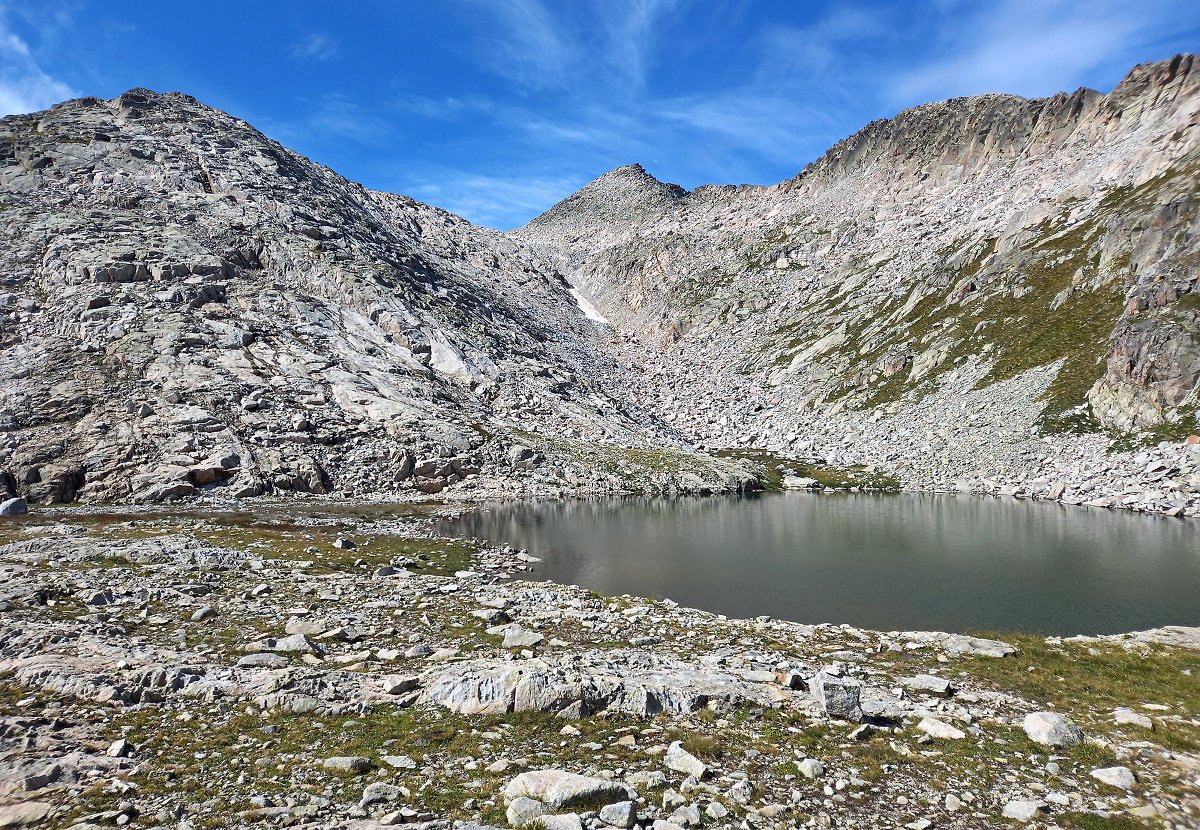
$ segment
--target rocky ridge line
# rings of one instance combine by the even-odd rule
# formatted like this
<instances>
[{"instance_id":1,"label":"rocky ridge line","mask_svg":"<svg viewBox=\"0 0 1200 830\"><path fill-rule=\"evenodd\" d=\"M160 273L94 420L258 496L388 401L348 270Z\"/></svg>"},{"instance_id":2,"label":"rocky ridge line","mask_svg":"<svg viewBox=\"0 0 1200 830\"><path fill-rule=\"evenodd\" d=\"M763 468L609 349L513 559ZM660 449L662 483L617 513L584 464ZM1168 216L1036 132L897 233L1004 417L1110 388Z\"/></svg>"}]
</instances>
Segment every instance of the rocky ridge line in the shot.
<instances>
[{"instance_id":1,"label":"rocky ridge line","mask_svg":"<svg viewBox=\"0 0 1200 830\"><path fill-rule=\"evenodd\" d=\"M770 187L703 187L664 201L641 198L656 188L642 176L608 174L510 236L554 258L585 296L611 320L643 367L642 396L665 420L709 446L739 446L836 466L861 466L898 476L907 488L1015 494L1194 516L1199 509L1194 451L1178 442L1195 432L1200 361L1195 275L1200 239L1200 77L1191 55L1137 67L1107 96L1087 89L1038 101L996 94L928 104L868 125L789 181Z\"/></svg>"}]
</instances>

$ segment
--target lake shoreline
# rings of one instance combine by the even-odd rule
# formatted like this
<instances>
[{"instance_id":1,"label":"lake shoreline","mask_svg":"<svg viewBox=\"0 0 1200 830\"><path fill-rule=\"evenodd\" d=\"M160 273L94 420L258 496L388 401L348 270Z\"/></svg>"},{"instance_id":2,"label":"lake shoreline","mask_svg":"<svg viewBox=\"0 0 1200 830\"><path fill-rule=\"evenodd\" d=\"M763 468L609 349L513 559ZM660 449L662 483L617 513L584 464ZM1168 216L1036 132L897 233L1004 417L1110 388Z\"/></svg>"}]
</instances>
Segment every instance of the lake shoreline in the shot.
<instances>
[{"instance_id":1,"label":"lake shoreline","mask_svg":"<svg viewBox=\"0 0 1200 830\"><path fill-rule=\"evenodd\" d=\"M1200 737L1200 700L1181 672L1200 671L1200 631L1080 640L1023 636L1001 640L927 632L884 633L837 625L804 625L771 618L733 619L662 600L602 596L576 587L501 578L524 565L517 550L474 551L466 561L433 550L385 565L378 541L331 524L295 530L315 553L266 540L249 526L227 528L219 540L193 527L148 536L136 527L63 525L0 547L6 595L0 625L0 723L33 739L9 772L58 765L58 779L7 797L66 823L123 815L152 825L160 814L239 827L263 820L320 821L331 827L373 828L403 821L435 829L456 821L504 825L525 807L505 791L524 774L545 769L618 783L639 820L685 826L697 812L706 826L876 823L882 815L952 827L1003 826L1014 809L1070 828L1090 814L1190 821L1200 801L1179 764ZM1022 731L1026 716L1049 706L1080 725L1083 744L1042 746ZM1137 783L1127 792L1104 783L1091 773L1118 767L1137 769ZM599 806L548 806L548 814L594 824ZM42 739L55 722L68 744Z\"/></svg>"}]
</instances>

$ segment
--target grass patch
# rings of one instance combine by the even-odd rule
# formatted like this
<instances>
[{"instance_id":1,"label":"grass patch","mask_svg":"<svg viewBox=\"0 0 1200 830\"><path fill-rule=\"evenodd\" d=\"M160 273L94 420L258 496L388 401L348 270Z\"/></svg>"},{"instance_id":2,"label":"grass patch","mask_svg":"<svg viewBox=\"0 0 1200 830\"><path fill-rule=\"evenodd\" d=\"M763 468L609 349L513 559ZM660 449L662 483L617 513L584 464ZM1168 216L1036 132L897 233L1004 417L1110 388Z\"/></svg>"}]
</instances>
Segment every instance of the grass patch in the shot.
<instances>
[{"instance_id":1,"label":"grass patch","mask_svg":"<svg viewBox=\"0 0 1200 830\"><path fill-rule=\"evenodd\" d=\"M1145 830L1153 825L1125 813L1113 813L1107 816L1101 816L1094 813L1071 811L1055 815L1055 823L1066 830Z\"/></svg>"},{"instance_id":2,"label":"grass patch","mask_svg":"<svg viewBox=\"0 0 1200 830\"><path fill-rule=\"evenodd\" d=\"M1007 659L969 658L963 667L973 678L985 680L998 688L1011 690L1041 706L1052 706L1078 718L1084 727L1108 733L1118 729L1107 715L1115 708L1126 707L1152 714L1139 708L1142 703L1166 705L1174 715L1189 715L1200 711L1200 652L1155 646L1126 649L1116 645L1089 643L1050 643L1040 637L1017 634L1005 638L1019 648L1018 654ZM1144 739L1172 745L1186 751L1200 744L1200 728L1188 723L1159 718L1160 729L1151 733L1133 726L1119 727ZM1111 758L1092 758L1097 765ZM1085 746L1079 750L1080 754L1090 750Z\"/></svg>"},{"instance_id":3,"label":"grass patch","mask_svg":"<svg viewBox=\"0 0 1200 830\"><path fill-rule=\"evenodd\" d=\"M1108 448L1109 453L1133 451L1156 445L1163 441L1180 441L1193 434L1200 434L1200 422L1194 413L1173 421L1169 421L1148 429L1116 436Z\"/></svg>"},{"instance_id":4,"label":"grass patch","mask_svg":"<svg viewBox=\"0 0 1200 830\"><path fill-rule=\"evenodd\" d=\"M480 547L468 541L408 534L387 526L398 517L411 518L422 515L406 508L333 508L323 505L309 509L299 508L285 509L266 507L261 511L232 511L203 514L189 511L131 514L112 512L72 513L68 521L85 529L98 539L145 539L182 534L216 546L242 551L262 558L304 563L316 574L352 571L399 563L434 575L451 575L457 571L470 569ZM48 510L38 515L30 514L20 524L0 529L0 544L27 539L60 523L61 518ZM100 553L79 563L79 567L121 568L139 566L121 556ZM343 550L333 546L339 537L351 538L356 547Z\"/></svg>"},{"instance_id":5,"label":"grass patch","mask_svg":"<svg viewBox=\"0 0 1200 830\"><path fill-rule=\"evenodd\" d=\"M515 431L529 447L544 449L547 455L560 455L579 460L626 486L631 492L654 492L660 490L662 485L677 483L680 477L690 474L703 476L713 481L713 486L734 490L740 480L752 477L752 471L732 458L704 454L683 449L667 448L649 449L626 447L599 442L585 442L563 438L554 438L521 431ZM699 488L701 495L713 491L708 488Z\"/></svg>"},{"instance_id":6,"label":"grass patch","mask_svg":"<svg viewBox=\"0 0 1200 830\"><path fill-rule=\"evenodd\" d=\"M713 452L716 457L737 459L750 465L766 491L783 491L783 481L786 476L795 476L815 479L824 487L836 489L857 488L867 490L899 490L900 480L893 475L860 465L846 468L832 468L801 462L763 450L730 448Z\"/></svg>"},{"instance_id":7,"label":"grass patch","mask_svg":"<svg viewBox=\"0 0 1200 830\"><path fill-rule=\"evenodd\" d=\"M549 713L529 712L484 716L460 716L438 710L378 707L363 714L333 716L327 715L255 714L240 708L231 712L211 705L183 716L164 707L144 706L115 710L105 726L105 741L124 736L136 746L136 757L147 761L130 778L143 796L154 796L173 806L203 807L192 823L198 826L228 826L233 813L251 808L250 796L264 795L279 803L290 797L303 803L306 795L319 795L341 801L355 801L368 783L381 780L409 788L413 796L399 803L449 819L503 821L502 808L464 808L464 802L491 798L515 771L496 773L485 771L486 760L473 770L462 768L466 758L536 756L544 750L553 749L556 764L583 769L595 762L595 753L584 746L590 741L606 742L613 732L639 723L631 718L592 718L577 724L585 734L562 741L557 734L564 722ZM369 758L375 767L364 775L325 770L320 762L334 756L359 756ZM123 796L96 792L72 813L73 819L114 806ZM394 769L383 760L384 756L405 755L416 761L416 769ZM0 711L12 693L0 683ZM422 768L427 766L446 770L431 779Z\"/></svg>"}]
</instances>

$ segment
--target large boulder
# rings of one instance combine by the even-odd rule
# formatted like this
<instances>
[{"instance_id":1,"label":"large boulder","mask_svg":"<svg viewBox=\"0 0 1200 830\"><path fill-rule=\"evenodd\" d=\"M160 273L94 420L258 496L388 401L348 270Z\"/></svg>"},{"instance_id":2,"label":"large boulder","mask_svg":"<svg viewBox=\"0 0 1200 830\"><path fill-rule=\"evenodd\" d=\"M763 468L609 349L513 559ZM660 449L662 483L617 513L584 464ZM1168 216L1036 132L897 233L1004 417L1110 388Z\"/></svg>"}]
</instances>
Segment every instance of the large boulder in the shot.
<instances>
[{"instance_id":1,"label":"large boulder","mask_svg":"<svg viewBox=\"0 0 1200 830\"><path fill-rule=\"evenodd\" d=\"M1028 737L1039 744L1056 747L1066 747L1083 743L1084 735L1081 729L1068 718L1060 713L1042 711L1028 714L1023 721L1023 729Z\"/></svg>"},{"instance_id":2,"label":"large boulder","mask_svg":"<svg viewBox=\"0 0 1200 830\"><path fill-rule=\"evenodd\" d=\"M24 515L29 512L27 502L22 498L11 498L0 503L0 517L10 517Z\"/></svg>"},{"instance_id":3,"label":"large boulder","mask_svg":"<svg viewBox=\"0 0 1200 830\"><path fill-rule=\"evenodd\" d=\"M823 710L829 717L852 721L862 721L863 715L860 699L861 687L857 682L823 672L818 672L811 685L815 698L821 705Z\"/></svg>"},{"instance_id":4,"label":"large boulder","mask_svg":"<svg viewBox=\"0 0 1200 830\"><path fill-rule=\"evenodd\" d=\"M570 659L472 660L432 670L422 680L427 699L460 714L493 714L518 711L545 711L576 718L602 711L619 712L643 717L663 713L685 715L707 706L727 706L745 702L767 707L778 703L788 694L775 682L753 682L726 672L673 659L643 654L612 655L587 652Z\"/></svg>"},{"instance_id":5,"label":"large boulder","mask_svg":"<svg viewBox=\"0 0 1200 830\"><path fill-rule=\"evenodd\" d=\"M521 773L505 786L503 793L506 803L510 804L521 798L531 799L542 803L552 810L567 808L596 808L629 800L636 795L624 784L606 779L586 776L555 769L545 769Z\"/></svg>"}]
</instances>

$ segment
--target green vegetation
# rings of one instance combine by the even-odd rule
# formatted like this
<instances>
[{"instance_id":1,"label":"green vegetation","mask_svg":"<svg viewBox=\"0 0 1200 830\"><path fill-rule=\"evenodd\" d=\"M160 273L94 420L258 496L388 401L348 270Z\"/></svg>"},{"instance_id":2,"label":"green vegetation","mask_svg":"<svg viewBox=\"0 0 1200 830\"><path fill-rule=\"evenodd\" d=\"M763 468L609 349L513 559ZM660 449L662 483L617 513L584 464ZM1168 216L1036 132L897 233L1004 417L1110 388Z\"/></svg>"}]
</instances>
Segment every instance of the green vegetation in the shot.
<instances>
[{"instance_id":1,"label":"green vegetation","mask_svg":"<svg viewBox=\"0 0 1200 830\"><path fill-rule=\"evenodd\" d=\"M1071 811L1057 815L1055 819L1056 823L1065 830L1146 830L1150 825L1134 817L1124 813L1113 813L1106 817L1091 813Z\"/></svg>"},{"instance_id":2,"label":"green vegetation","mask_svg":"<svg viewBox=\"0 0 1200 830\"><path fill-rule=\"evenodd\" d=\"M182 534L219 546L251 553L266 559L290 560L316 573L328 573L376 567L400 561L431 574L446 575L469 569L479 546L458 539L415 537L385 526L395 516L420 516L418 509L407 506L361 508L300 505L286 508L266 506L259 512L235 511L209 513L149 511L136 516L125 513L72 513L69 521L88 530L97 539L146 539ZM0 545L23 539L60 520L52 511L43 511L6 524L0 531ZM100 551L76 567L129 568L139 564ZM357 545L344 551L333 546L338 537L350 537ZM383 519L385 524L374 529L375 520Z\"/></svg>"},{"instance_id":3,"label":"green vegetation","mask_svg":"<svg viewBox=\"0 0 1200 830\"><path fill-rule=\"evenodd\" d=\"M870 384L864 407L872 407L895 402L912 390L932 385L937 378L971 355L985 355L993 362L990 371L977 383L977 389L1018 375L1028 370L1061 361L1059 372L1046 391L1046 426L1050 429L1095 429L1090 422L1073 416L1072 410L1084 401L1089 388L1101 374L1099 359L1123 309L1123 285L1111 277L1098 287L1073 285L1077 272L1099 267L1099 254L1092 251L1102 232L1097 219L1090 219L1066 230L1056 230L1048 220L1040 227L1038 237L1024 247L1015 275L995 277L976 287L973 283L990 255L995 240L983 240L970 262L948 275L950 284L964 286L962 298L945 298L934 288L893 324L896 331L873 348L859 352L861 331L849 336L842 350L850 350L851 364L845 375L860 380L843 386L834 397L846 396L864 383ZM917 355L929 349L939 349L924 377L913 381L906 367L887 377L867 376L868 369L878 363L888 349L904 342Z\"/></svg>"},{"instance_id":4,"label":"green vegetation","mask_svg":"<svg viewBox=\"0 0 1200 830\"><path fill-rule=\"evenodd\" d=\"M764 489L775 492L783 489L783 478L789 475L815 479L824 487L836 489L898 490L901 484L895 476L860 465L847 468L828 468L801 462L761 450L747 449L726 449L713 452L718 457L738 459L751 465Z\"/></svg>"},{"instance_id":5,"label":"green vegetation","mask_svg":"<svg viewBox=\"0 0 1200 830\"><path fill-rule=\"evenodd\" d=\"M785 467L791 464L790 460L764 451L732 448L714 451L713 455L722 458L736 459L749 465L763 488L768 491L781 491Z\"/></svg>"},{"instance_id":6,"label":"green vegetation","mask_svg":"<svg viewBox=\"0 0 1200 830\"><path fill-rule=\"evenodd\" d=\"M1033 368L1058 364L1058 372L1044 394L1043 429L1047 432L1097 432L1101 427L1086 409L1086 394L1103 372L1102 362L1112 333L1123 312L1125 287L1121 278L1128 266L1128 255L1112 257L1101 273L1100 246L1113 216L1143 213L1166 201L1192 194L1200 164L1173 170L1141 185L1113 188L1089 218L1068 227L1061 218L1044 221L1025 245L988 265L996 240L982 239L968 252L941 251L946 267L934 270L914 291L925 295L903 314L889 302L871 312L848 305L861 299L822 293L773 334L780 347L772 352L778 366L787 365L796 351L812 340L812 320L821 321L821 333L846 325L845 341L828 352L825 362L842 380L826 397L832 402L844 399L855 408L881 407L934 388L938 379L973 355L991 361L991 369L978 383L977 389L1018 375ZM1187 424L1173 424L1134 440L1133 444L1186 436ZM1185 294L1167 313L1190 312L1200 308L1200 295ZM890 353L895 355L894 372L886 377L879 367ZM911 360L924 358L924 376L912 378Z\"/></svg>"},{"instance_id":7,"label":"green vegetation","mask_svg":"<svg viewBox=\"0 0 1200 830\"><path fill-rule=\"evenodd\" d=\"M1193 413L1172 421L1167 421L1154 427L1136 432L1115 436L1109 448L1110 453L1136 450L1157 444L1163 441L1180 441L1194 434L1200 434L1200 421Z\"/></svg>"},{"instance_id":8,"label":"green vegetation","mask_svg":"<svg viewBox=\"0 0 1200 830\"><path fill-rule=\"evenodd\" d=\"M1120 646L1070 642L1054 643L1033 635L1007 635L1003 638L1020 648L1016 657L1002 660L973 657L965 668L970 676L985 679L998 688L1009 689L1041 705L1054 706L1074 712L1089 712L1104 715L1118 707L1136 707L1143 701L1168 706L1171 713L1193 713L1200 710L1200 652L1154 646L1143 646L1127 649ZM1154 736L1176 748L1187 751L1200 746L1200 728L1190 721L1158 718ZM1114 725L1106 718L1080 724L1095 730L1112 731Z\"/></svg>"},{"instance_id":9,"label":"green vegetation","mask_svg":"<svg viewBox=\"0 0 1200 830\"><path fill-rule=\"evenodd\" d=\"M523 439L528 446L542 449L547 455L584 460L591 467L624 484L631 490L638 491L652 490L666 478L677 478L689 473L717 480L747 474L731 465L727 466L714 462L713 457L684 449L662 448L649 449L626 447L600 442L587 442L560 437L550 437L516 430L514 434Z\"/></svg>"},{"instance_id":10,"label":"green vegetation","mask_svg":"<svg viewBox=\"0 0 1200 830\"><path fill-rule=\"evenodd\" d=\"M867 490L900 490L900 480L893 475L860 465L844 468L827 468L804 464L791 464L790 469L792 475L816 479L824 487L839 489L857 488Z\"/></svg>"}]
</instances>

